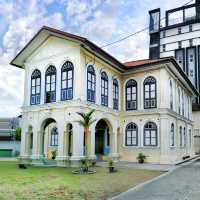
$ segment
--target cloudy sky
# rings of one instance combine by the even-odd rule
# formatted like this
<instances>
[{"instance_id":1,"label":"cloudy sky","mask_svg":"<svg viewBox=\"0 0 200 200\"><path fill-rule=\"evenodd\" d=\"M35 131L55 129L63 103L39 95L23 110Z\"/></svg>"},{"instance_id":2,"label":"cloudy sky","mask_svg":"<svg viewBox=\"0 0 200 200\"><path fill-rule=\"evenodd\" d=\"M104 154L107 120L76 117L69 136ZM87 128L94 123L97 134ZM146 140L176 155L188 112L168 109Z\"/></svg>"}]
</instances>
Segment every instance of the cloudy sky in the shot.
<instances>
[{"instance_id":1,"label":"cloudy sky","mask_svg":"<svg viewBox=\"0 0 200 200\"><path fill-rule=\"evenodd\" d=\"M6 117L20 115L20 108L23 103L23 88L24 74L23 70L9 65L9 63L16 54L31 38L43 25L49 26L86 37L101 46L144 28L148 25L148 10L161 7L163 16L165 10L181 6L190 0L25 0L0 0L0 117ZM143 32L122 42L105 49L121 61L148 58L148 32Z\"/></svg>"}]
</instances>

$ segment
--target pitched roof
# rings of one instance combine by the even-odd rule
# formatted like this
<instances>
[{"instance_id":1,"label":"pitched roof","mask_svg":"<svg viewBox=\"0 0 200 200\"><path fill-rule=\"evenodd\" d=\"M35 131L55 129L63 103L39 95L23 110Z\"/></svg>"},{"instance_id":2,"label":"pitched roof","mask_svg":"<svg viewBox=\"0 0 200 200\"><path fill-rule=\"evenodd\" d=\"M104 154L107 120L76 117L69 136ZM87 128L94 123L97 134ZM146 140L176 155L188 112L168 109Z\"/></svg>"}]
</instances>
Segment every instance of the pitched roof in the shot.
<instances>
[{"instance_id":1,"label":"pitched roof","mask_svg":"<svg viewBox=\"0 0 200 200\"><path fill-rule=\"evenodd\" d=\"M152 65L161 64L172 63L173 65L179 73L185 80L192 89L197 96L199 96L199 93L186 74L181 68L174 58L175 57L164 57L166 58L154 59L152 60L148 59L133 61L131 61L123 63L127 71L130 70L132 70L144 67L151 67Z\"/></svg>"},{"instance_id":2,"label":"pitched roof","mask_svg":"<svg viewBox=\"0 0 200 200\"><path fill-rule=\"evenodd\" d=\"M146 65L153 64L163 61L166 61L166 58L162 58L160 59L147 59L132 61L127 62L123 63L126 69L131 69L137 67Z\"/></svg>"},{"instance_id":3,"label":"pitched roof","mask_svg":"<svg viewBox=\"0 0 200 200\"><path fill-rule=\"evenodd\" d=\"M124 69L124 65L114 57L107 52L105 51L97 45L87 39L87 38L76 35L66 32L56 29L47 26L43 26L35 35L25 46L15 57L10 63L10 64L20 68L23 68L23 63L25 56L27 56L25 52L25 50L31 46L33 47L33 50L28 54L30 55L37 47L38 46L34 45L34 42L37 41L38 36L40 35L42 38L40 42L41 44L47 37L51 36L54 36L71 39L78 41L84 45L88 47L93 51L97 52L99 54L103 57L107 59L116 67L120 70L122 70ZM22 56L22 57L22 61L19 61L20 56Z\"/></svg>"}]
</instances>

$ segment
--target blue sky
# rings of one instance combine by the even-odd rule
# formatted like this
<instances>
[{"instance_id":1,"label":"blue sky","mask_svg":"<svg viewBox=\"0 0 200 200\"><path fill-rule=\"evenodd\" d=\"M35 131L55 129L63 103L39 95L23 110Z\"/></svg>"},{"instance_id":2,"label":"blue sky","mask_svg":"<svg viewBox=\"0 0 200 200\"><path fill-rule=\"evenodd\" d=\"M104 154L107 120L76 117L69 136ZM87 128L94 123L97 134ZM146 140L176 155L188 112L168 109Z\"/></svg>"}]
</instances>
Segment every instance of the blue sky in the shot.
<instances>
[{"instance_id":1,"label":"blue sky","mask_svg":"<svg viewBox=\"0 0 200 200\"><path fill-rule=\"evenodd\" d=\"M25 0L0 0L0 117L11 117L20 114L20 108L23 103L23 99L24 71L9 65L9 63L16 54L31 38L43 25L49 26L86 37L97 44L101 46L115 40L148 26L148 11L155 8L160 7L163 15L165 10L180 6L189 1L189 0L130 0ZM148 31L141 33L122 42L105 49L121 61L125 61L146 58L148 57Z\"/></svg>"}]
</instances>

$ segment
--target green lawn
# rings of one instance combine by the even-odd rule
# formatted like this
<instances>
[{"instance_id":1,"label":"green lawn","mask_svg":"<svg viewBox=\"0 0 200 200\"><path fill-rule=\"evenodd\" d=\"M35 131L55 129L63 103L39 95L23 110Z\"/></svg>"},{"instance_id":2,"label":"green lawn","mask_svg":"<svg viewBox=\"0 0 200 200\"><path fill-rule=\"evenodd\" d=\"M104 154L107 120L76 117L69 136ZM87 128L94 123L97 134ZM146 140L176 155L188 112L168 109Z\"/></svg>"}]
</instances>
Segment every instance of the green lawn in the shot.
<instances>
[{"instance_id":1,"label":"green lawn","mask_svg":"<svg viewBox=\"0 0 200 200\"><path fill-rule=\"evenodd\" d=\"M61 199L70 200L102 200L108 197L116 195L134 186L139 183L143 182L161 174L162 173L157 171L153 171L130 169L118 169L118 172L111 174L108 173L106 168L98 167L96 168L97 172L96 174L88 175L74 175L71 173L72 169L68 168L52 168L30 167L24 170L22 169L18 169L16 162L0 162L0 200L13 200L17 199L21 200L25 199L29 200L34 199L56 199L63 200Z\"/></svg>"}]
</instances>

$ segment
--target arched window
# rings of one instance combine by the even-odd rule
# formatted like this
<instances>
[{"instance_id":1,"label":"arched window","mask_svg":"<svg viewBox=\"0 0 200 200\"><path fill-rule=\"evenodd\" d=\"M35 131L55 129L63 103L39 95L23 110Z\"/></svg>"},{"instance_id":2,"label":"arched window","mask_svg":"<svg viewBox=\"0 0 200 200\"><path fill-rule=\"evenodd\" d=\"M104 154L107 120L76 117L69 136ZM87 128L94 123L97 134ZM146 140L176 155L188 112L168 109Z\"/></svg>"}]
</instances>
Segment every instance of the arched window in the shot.
<instances>
[{"instance_id":1,"label":"arched window","mask_svg":"<svg viewBox=\"0 0 200 200\"><path fill-rule=\"evenodd\" d=\"M40 104L41 88L41 72L37 69L35 70L34 70L31 76L31 96L30 101L31 105L33 105Z\"/></svg>"},{"instance_id":2,"label":"arched window","mask_svg":"<svg viewBox=\"0 0 200 200\"><path fill-rule=\"evenodd\" d=\"M186 147L186 128L184 126L183 137L183 146Z\"/></svg>"},{"instance_id":3,"label":"arched window","mask_svg":"<svg viewBox=\"0 0 200 200\"><path fill-rule=\"evenodd\" d=\"M185 103L184 94L182 90L182 114L184 117L184 109Z\"/></svg>"},{"instance_id":4,"label":"arched window","mask_svg":"<svg viewBox=\"0 0 200 200\"><path fill-rule=\"evenodd\" d=\"M129 123L126 128L125 143L126 146L138 146L138 129L136 124L134 123Z\"/></svg>"},{"instance_id":5,"label":"arched window","mask_svg":"<svg viewBox=\"0 0 200 200\"><path fill-rule=\"evenodd\" d=\"M51 134L51 143L50 141L51 146L58 146L58 132L56 127L54 127L53 129L52 127Z\"/></svg>"},{"instance_id":6,"label":"arched window","mask_svg":"<svg viewBox=\"0 0 200 200\"><path fill-rule=\"evenodd\" d=\"M144 81L144 107L145 109L152 108L156 108L157 104L156 95L157 91L156 90L156 79L154 77L151 76L147 77Z\"/></svg>"},{"instance_id":7,"label":"arched window","mask_svg":"<svg viewBox=\"0 0 200 200\"><path fill-rule=\"evenodd\" d=\"M190 119L190 97L188 95L188 119Z\"/></svg>"},{"instance_id":8,"label":"arched window","mask_svg":"<svg viewBox=\"0 0 200 200\"><path fill-rule=\"evenodd\" d=\"M156 146L158 145L157 130L157 125L153 122L149 122L145 124L144 129L144 146Z\"/></svg>"},{"instance_id":9,"label":"arched window","mask_svg":"<svg viewBox=\"0 0 200 200\"><path fill-rule=\"evenodd\" d=\"M181 98L180 89L178 89L178 110L179 116L181 113Z\"/></svg>"},{"instance_id":10,"label":"arched window","mask_svg":"<svg viewBox=\"0 0 200 200\"><path fill-rule=\"evenodd\" d=\"M46 103L55 102L56 100L56 70L55 66L51 65L50 65L46 71L45 76L45 101Z\"/></svg>"},{"instance_id":11,"label":"arched window","mask_svg":"<svg viewBox=\"0 0 200 200\"><path fill-rule=\"evenodd\" d=\"M171 126L170 135L170 146L173 147L175 146L175 136L174 125L172 122Z\"/></svg>"},{"instance_id":12,"label":"arched window","mask_svg":"<svg viewBox=\"0 0 200 200\"><path fill-rule=\"evenodd\" d=\"M180 142L180 147L184 146L183 145L183 139L182 126L180 126L179 131L180 138L179 136Z\"/></svg>"},{"instance_id":13,"label":"arched window","mask_svg":"<svg viewBox=\"0 0 200 200\"><path fill-rule=\"evenodd\" d=\"M61 81L62 79L61 85L62 83L61 88L61 100L69 100L73 98L73 72L74 68L72 63L68 61L64 63L61 70Z\"/></svg>"},{"instance_id":14,"label":"arched window","mask_svg":"<svg viewBox=\"0 0 200 200\"><path fill-rule=\"evenodd\" d=\"M173 87L171 79L170 82L170 109L173 110Z\"/></svg>"},{"instance_id":15,"label":"arched window","mask_svg":"<svg viewBox=\"0 0 200 200\"><path fill-rule=\"evenodd\" d=\"M118 110L119 104L118 106L119 102L119 87L117 79L114 79L113 82L113 109Z\"/></svg>"},{"instance_id":16,"label":"arched window","mask_svg":"<svg viewBox=\"0 0 200 200\"><path fill-rule=\"evenodd\" d=\"M186 96L185 99L186 99L185 102L185 107L186 107L185 111L185 115L189 120L189 113L190 105L189 100L189 96Z\"/></svg>"},{"instance_id":17,"label":"arched window","mask_svg":"<svg viewBox=\"0 0 200 200\"><path fill-rule=\"evenodd\" d=\"M189 130L189 145L190 149L192 145L192 132L190 128Z\"/></svg>"},{"instance_id":18,"label":"arched window","mask_svg":"<svg viewBox=\"0 0 200 200\"><path fill-rule=\"evenodd\" d=\"M96 87L96 76L94 68L92 65L89 65L87 69L87 100L91 102L95 102L95 98L96 94L95 95Z\"/></svg>"},{"instance_id":19,"label":"arched window","mask_svg":"<svg viewBox=\"0 0 200 200\"><path fill-rule=\"evenodd\" d=\"M133 79L129 80L126 84L126 110L136 110L137 108L137 82L134 80Z\"/></svg>"},{"instance_id":20,"label":"arched window","mask_svg":"<svg viewBox=\"0 0 200 200\"><path fill-rule=\"evenodd\" d=\"M106 106L108 106L108 77L106 73L104 72L102 72L101 75L101 105Z\"/></svg>"}]
</instances>

